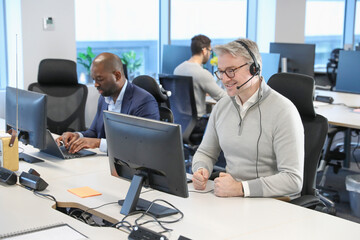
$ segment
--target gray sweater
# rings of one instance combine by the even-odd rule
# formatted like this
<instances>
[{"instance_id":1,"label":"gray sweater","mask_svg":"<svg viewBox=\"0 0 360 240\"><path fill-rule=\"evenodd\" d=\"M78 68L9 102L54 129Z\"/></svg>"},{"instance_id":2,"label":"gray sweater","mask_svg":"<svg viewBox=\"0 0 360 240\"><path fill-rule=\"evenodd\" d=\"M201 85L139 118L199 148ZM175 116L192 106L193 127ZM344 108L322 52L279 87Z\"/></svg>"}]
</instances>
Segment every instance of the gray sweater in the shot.
<instances>
[{"instance_id":1,"label":"gray sweater","mask_svg":"<svg viewBox=\"0 0 360 240\"><path fill-rule=\"evenodd\" d=\"M270 88L263 80L259 92L259 105L255 103L247 111L242 120L240 116L238 106L234 98L228 97L222 98L216 105L212 111L204 137L202 142L193 158L193 172L202 167L211 172L221 150L223 150L226 161L226 171L239 181L246 181L250 197L263 197L286 196L294 197L300 193L302 186L304 155L304 131L300 116L295 106L289 100ZM257 152L257 142L260 135L260 139Z\"/></svg>"},{"instance_id":2,"label":"gray sweater","mask_svg":"<svg viewBox=\"0 0 360 240\"><path fill-rule=\"evenodd\" d=\"M198 117L200 117L206 114L206 93L208 93L211 97L217 101L222 97L227 96L226 92L219 87L214 79L214 78L210 72L202 67L200 64L185 61L175 68L174 73L176 75L191 76L193 79L194 92Z\"/></svg>"}]
</instances>

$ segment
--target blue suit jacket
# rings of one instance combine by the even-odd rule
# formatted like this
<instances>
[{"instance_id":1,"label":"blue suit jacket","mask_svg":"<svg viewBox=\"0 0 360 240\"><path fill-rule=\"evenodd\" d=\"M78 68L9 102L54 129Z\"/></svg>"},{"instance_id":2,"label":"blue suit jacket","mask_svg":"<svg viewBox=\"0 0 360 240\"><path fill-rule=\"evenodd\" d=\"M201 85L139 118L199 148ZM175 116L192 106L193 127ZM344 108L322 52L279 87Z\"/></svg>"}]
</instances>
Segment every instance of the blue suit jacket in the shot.
<instances>
[{"instance_id":1,"label":"blue suit jacket","mask_svg":"<svg viewBox=\"0 0 360 240\"><path fill-rule=\"evenodd\" d=\"M143 89L139 87L128 82L124 95L121 109L121 113L142 117L156 120L160 120L159 109L158 104L153 96L149 93ZM98 101L97 112L91 126L88 130L81 132L84 137L97 138L106 138L105 133L103 117L103 111L108 109L108 105L105 101L105 99L101 94Z\"/></svg>"}]
</instances>

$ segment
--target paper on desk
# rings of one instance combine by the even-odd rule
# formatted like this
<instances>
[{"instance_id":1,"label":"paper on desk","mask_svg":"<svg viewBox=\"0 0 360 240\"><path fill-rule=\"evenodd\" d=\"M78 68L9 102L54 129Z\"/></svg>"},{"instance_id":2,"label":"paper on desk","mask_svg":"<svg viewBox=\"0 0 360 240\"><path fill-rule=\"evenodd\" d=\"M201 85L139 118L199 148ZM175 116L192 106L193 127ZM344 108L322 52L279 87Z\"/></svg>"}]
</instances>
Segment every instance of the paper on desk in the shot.
<instances>
[{"instance_id":1,"label":"paper on desk","mask_svg":"<svg viewBox=\"0 0 360 240\"><path fill-rule=\"evenodd\" d=\"M50 239L55 240L60 240L64 239L69 240L80 240L87 239L87 237L68 225L66 224L56 224L58 225L40 227L36 228L23 230L24 231L15 232L3 235L0 235L0 239L18 240L29 239L46 240Z\"/></svg>"},{"instance_id":2,"label":"paper on desk","mask_svg":"<svg viewBox=\"0 0 360 240\"><path fill-rule=\"evenodd\" d=\"M84 198L88 197L101 195L101 193L89 187L82 187L78 188L68 189L68 191L82 198Z\"/></svg>"}]
</instances>

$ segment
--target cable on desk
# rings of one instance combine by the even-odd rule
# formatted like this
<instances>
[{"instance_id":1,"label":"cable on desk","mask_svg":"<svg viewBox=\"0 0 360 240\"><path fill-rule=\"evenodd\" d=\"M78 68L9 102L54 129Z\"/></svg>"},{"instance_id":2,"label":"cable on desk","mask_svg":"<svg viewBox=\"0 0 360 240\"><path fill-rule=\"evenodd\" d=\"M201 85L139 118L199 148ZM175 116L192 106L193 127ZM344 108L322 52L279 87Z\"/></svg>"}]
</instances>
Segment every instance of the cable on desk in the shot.
<instances>
[{"instance_id":1,"label":"cable on desk","mask_svg":"<svg viewBox=\"0 0 360 240\"><path fill-rule=\"evenodd\" d=\"M44 197L50 200L53 200L55 203L55 209L57 209L58 205L57 206L57 201L55 197L49 194L47 194L41 193L35 190L31 191L36 195Z\"/></svg>"},{"instance_id":2,"label":"cable on desk","mask_svg":"<svg viewBox=\"0 0 360 240\"><path fill-rule=\"evenodd\" d=\"M149 189L145 191L140 192L142 193L141 194L147 193L155 190L153 189Z\"/></svg>"},{"instance_id":3,"label":"cable on desk","mask_svg":"<svg viewBox=\"0 0 360 240\"><path fill-rule=\"evenodd\" d=\"M80 217L85 218L84 214L88 213L89 210L92 210L100 208L104 206L113 204L117 204L119 202L109 202L111 203L106 203L96 207L90 208L88 208L81 213ZM97 225L101 227L103 226L99 225ZM69 216L71 214L70 212Z\"/></svg>"},{"instance_id":4,"label":"cable on desk","mask_svg":"<svg viewBox=\"0 0 360 240\"><path fill-rule=\"evenodd\" d=\"M160 232L161 235L163 233L172 231L172 229L170 229L162 225L163 224L169 224L179 222L184 216L183 212L177 208L172 204L165 200L161 199L156 199L152 201L149 207L145 212L144 214L137 219L135 221L136 225L139 226L147 224L147 223L156 222L166 231ZM172 207L174 209L181 215L180 218L176 219L171 221L159 220L157 218L150 214L156 220L149 220L139 224L137 223L145 214L146 212L146 215L149 214L148 212L151 208L155 202L160 201L165 203Z\"/></svg>"},{"instance_id":5,"label":"cable on desk","mask_svg":"<svg viewBox=\"0 0 360 240\"><path fill-rule=\"evenodd\" d=\"M93 217L94 215L90 213L87 212L90 210L97 209L104 206L117 203L118 202L109 202L111 203L106 203L96 207L90 208L86 208L88 209L84 210L77 208L73 209L70 213L69 211L68 215L91 226L101 227L105 227L102 225L97 223ZM75 213L79 212L80 214L75 214Z\"/></svg>"},{"instance_id":6,"label":"cable on desk","mask_svg":"<svg viewBox=\"0 0 360 240\"><path fill-rule=\"evenodd\" d=\"M209 193L214 191L214 189L212 189L208 191L203 191L191 190L187 192L190 192L204 194Z\"/></svg>"},{"instance_id":7,"label":"cable on desk","mask_svg":"<svg viewBox=\"0 0 360 240\"><path fill-rule=\"evenodd\" d=\"M184 216L183 212L170 203L164 200L160 199L156 199L151 202L151 203L146 211L135 211L123 217L123 219L119 222L112 225L112 226L117 228L118 229L125 227L124 228L131 232L135 226L141 226L150 223L154 222L160 225L164 230L164 231L158 233L160 234L172 231L172 229L166 227L162 224L167 224L179 222ZM169 221L163 220L159 220L153 215L148 212L151 208L153 204L158 201L160 201L164 202L169 205L180 213L180 218L173 220ZM124 220L130 216L137 215L137 214L141 214L142 215L135 220L135 225L132 225L127 221ZM138 223L139 220L145 216L148 216L154 219L152 220L148 220L144 222L140 223Z\"/></svg>"}]
</instances>

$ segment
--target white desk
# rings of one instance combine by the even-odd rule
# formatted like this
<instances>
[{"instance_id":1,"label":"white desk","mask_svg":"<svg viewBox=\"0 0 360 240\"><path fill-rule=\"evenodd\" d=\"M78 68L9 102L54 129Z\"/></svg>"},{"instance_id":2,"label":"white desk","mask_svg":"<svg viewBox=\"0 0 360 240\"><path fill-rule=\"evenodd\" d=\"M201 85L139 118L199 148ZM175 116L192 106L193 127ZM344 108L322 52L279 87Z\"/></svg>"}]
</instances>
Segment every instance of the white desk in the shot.
<instances>
[{"instance_id":1,"label":"white desk","mask_svg":"<svg viewBox=\"0 0 360 240\"><path fill-rule=\"evenodd\" d=\"M350 164L351 154L351 129L360 129L360 112L355 112L359 110L354 110L354 107L360 107L360 94L353 94L320 90L316 90L315 95L331 96L334 100L333 104L322 103L314 101L315 109L318 114L322 115L328 119L329 124L337 126L345 127L348 129L345 131L344 144L344 149L346 156L344 163L344 167L348 168Z\"/></svg>"},{"instance_id":2,"label":"white desk","mask_svg":"<svg viewBox=\"0 0 360 240\"><path fill-rule=\"evenodd\" d=\"M260 198L220 198L211 193L202 194L191 192L189 198L182 198L156 191L152 191L141 194L142 198L149 200L160 198L168 201L184 212L185 216L179 223L165 225L175 230L170 234L166 235L171 239L178 239L179 235L194 239L300 239L357 239L360 234L360 224L297 206L274 199ZM68 160L59 160L50 158L41 163L31 164L20 162L19 174L33 167L49 185L43 193L51 194L60 202L76 202L91 208L107 203L114 202L125 197L130 182L110 176L108 160L104 154L91 157ZM64 222L92 239L127 239L127 233L116 229L91 227L51 208L54 203L47 199L36 196L28 190L16 185L10 186L0 183L0 234L53 223ZM80 198L68 192L67 189L88 186L102 193L100 197ZM97 211L119 220L124 216L120 214L121 207L116 204L112 204L97 209ZM156 231L162 230L155 224L145 226ZM212 189L212 182L208 182L208 189ZM189 190L194 189L190 183ZM130 220L134 220L133 216Z\"/></svg>"},{"instance_id":3,"label":"white desk","mask_svg":"<svg viewBox=\"0 0 360 240\"><path fill-rule=\"evenodd\" d=\"M356 113L354 110L354 107L360 108L360 95L356 94L343 93L339 92L335 92L320 90L316 90L314 95L330 96L334 98L334 102L331 104L315 102L315 109L317 113L323 115L328 119L329 123L334 125L352 128L360 129L360 113ZM341 104L347 105L345 106Z\"/></svg>"}]
</instances>

